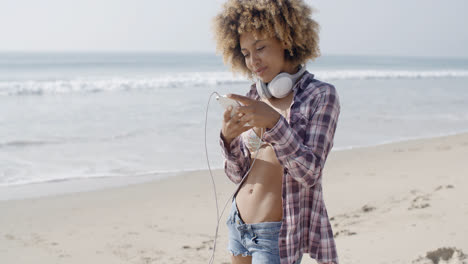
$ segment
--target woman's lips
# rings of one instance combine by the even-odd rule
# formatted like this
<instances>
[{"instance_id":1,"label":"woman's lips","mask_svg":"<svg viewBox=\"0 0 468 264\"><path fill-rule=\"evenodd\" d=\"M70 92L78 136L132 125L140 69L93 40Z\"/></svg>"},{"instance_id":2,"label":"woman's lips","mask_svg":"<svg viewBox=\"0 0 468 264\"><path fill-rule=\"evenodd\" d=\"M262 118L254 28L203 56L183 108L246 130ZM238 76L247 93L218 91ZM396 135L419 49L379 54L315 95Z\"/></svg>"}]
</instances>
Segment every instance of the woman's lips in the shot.
<instances>
[{"instance_id":1,"label":"woman's lips","mask_svg":"<svg viewBox=\"0 0 468 264\"><path fill-rule=\"evenodd\" d=\"M257 75L257 76L261 76L265 71L267 67L265 66L266 67L262 67L256 70L255 71Z\"/></svg>"}]
</instances>

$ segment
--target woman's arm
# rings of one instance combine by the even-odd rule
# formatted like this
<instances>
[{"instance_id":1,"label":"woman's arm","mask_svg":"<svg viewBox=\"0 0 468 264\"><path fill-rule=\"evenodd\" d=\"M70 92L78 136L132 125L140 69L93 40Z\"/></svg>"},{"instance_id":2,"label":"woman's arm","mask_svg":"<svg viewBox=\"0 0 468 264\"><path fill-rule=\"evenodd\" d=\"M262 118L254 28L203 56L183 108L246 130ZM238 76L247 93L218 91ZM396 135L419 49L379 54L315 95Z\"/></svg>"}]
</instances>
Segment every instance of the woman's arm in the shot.
<instances>
[{"instance_id":1,"label":"woman's arm","mask_svg":"<svg viewBox=\"0 0 468 264\"><path fill-rule=\"evenodd\" d=\"M238 116L230 117L230 112L226 111L224 114L224 119L223 128L228 125L229 120L232 120L234 124L239 123L236 125L242 127L237 133L236 131L237 137L236 135L228 145L228 140L223 136L222 129L220 135L220 143L222 150L222 154L224 158L224 166L225 172L229 179L233 182L237 184L240 182L250 168L251 159L250 152L244 144L240 135L243 132L249 129L248 127L245 127L245 122L238 123L237 120L242 119ZM252 84L249 91L245 96L254 100L255 96L255 84Z\"/></svg>"},{"instance_id":2,"label":"woman's arm","mask_svg":"<svg viewBox=\"0 0 468 264\"><path fill-rule=\"evenodd\" d=\"M228 145L222 133L220 133L220 144L222 149L222 153L224 158L224 169L226 174L231 181L237 184L242 180L248 170L250 166L250 153L248 149L244 145L240 136L237 137Z\"/></svg>"}]
</instances>

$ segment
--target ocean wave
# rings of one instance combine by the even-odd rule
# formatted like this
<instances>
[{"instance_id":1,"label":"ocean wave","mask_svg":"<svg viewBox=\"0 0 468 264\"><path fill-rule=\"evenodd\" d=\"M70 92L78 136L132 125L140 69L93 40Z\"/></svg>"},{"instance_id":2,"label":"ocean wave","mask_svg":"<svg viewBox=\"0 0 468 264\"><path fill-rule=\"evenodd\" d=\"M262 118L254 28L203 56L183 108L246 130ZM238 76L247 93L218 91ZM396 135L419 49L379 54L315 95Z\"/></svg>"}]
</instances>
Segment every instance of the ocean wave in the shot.
<instances>
[{"instance_id":1,"label":"ocean wave","mask_svg":"<svg viewBox=\"0 0 468 264\"><path fill-rule=\"evenodd\" d=\"M146 133L158 132L154 129L149 129L145 130L141 129L140 130L136 130L114 134L110 134L106 136L81 137L73 136L66 136L55 139L49 140L20 139L14 139L5 141L0 143L0 149L7 148L16 148L39 147L52 145L56 145L72 143L76 143L80 144L85 143L99 143L112 141L119 140L124 140L130 138L136 137Z\"/></svg>"},{"instance_id":2,"label":"ocean wave","mask_svg":"<svg viewBox=\"0 0 468 264\"><path fill-rule=\"evenodd\" d=\"M206 171L206 168L189 168L185 169L161 170L142 171L131 173L118 173L106 172L95 174L86 174L70 176L71 175L63 176L59 176L48 178L35 177L27 179L19 177L17 178L11 178L7 180L3 179L0 179L0 187L9 187L29 185L38 184L43 184L67 182L77 181L84 180L108 180L112 181L118 179L124 182L126 178L128 182L137 181L140 179L148 178L151 179L162 179L167 177L171 177L179 175L186 173L202 171ZM224 168L222 166L216 167L216 166L211 168L214 170L221 170Z\"/></svg>"},{"instance_id":3,"label":"ocean wave","mask_svg":"<svg viewBox=\"0 0 468 264\"><path fill-rule=\"evenodd\" d=\"M51 94L72 93L76 92L89 93L112 91L145 90L156 90L162 88L178 88L200 86L213 86L223 84L230 84L246 82L245 78L235 77L230 73L226 72L208 72L204 73L176 73L153 77L137 78L122 78L118 77L103 79L90 79L80 78L68 80L42 80L12 81L6 81L0 82L0 95L34 95Z\"/></svg>"},{"instance_id":4,"label":"ocean wave","mask_svg":"<svg viewBox=\"0 0 468 264\"><path fill-rule=\"evenodd\" d=\"M0 143L0 150L1 148L14 147L22 147L37 146L55 144L59 144L62 142L56 141L50 141L32 140L11 140L13 141L1 142Z\"/></svg>"},{"instance_id":5,"label":"ocean wave","mask_svg":"<svg viewBox=\"0 0 468 264\"><path fill-rule=\"evenodd\" d=\"M359 79L407 79L440 78L459 78L468 77L468 70L440 70L436 71L420 70L422 71L416 70L339 70L335 71L317 71L313 72L317 78L325 80Z\"/></svg>"},{"instance_id":6,"label":"ocean wave","mask_svg":"<svg viewBox=\"0 0 468 264\"><path fill-rule=\"evenodd\" d=\"M67 80L36 80L14 81L0 81L0 96L32 95L71 93L91 93L111 91L150 90L155 90L163 88L175 88L211 86L248 83L252 82L241 76L235 76L229 72L188 72L186 73L168 73L160 76L139 78L125 78L117 77L113 78L95 79L78 78ZM468 70L425 71L409 70L342 70L312 71L317 78L326 81L353 79L411 79L434 78L461 78L468 77Z\"/></svg>"}]
</instances>

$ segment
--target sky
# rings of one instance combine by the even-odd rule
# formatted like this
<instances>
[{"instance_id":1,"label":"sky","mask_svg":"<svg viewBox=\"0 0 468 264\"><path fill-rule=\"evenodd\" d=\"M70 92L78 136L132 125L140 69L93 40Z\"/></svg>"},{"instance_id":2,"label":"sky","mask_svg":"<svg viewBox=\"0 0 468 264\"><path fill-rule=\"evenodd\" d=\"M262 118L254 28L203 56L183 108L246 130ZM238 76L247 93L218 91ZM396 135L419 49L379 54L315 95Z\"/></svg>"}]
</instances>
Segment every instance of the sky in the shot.
<instances>
[{"instance_id":1,"label":"sky","mask_svg":"<svg viewBox=\"0 0 468 264\"><path fill-rule=\"evenodd\" d=\"M0 0L0 51L101 51L210 52L215 53L215 43L211 29L211 20L220 10L224 0L86 0ZM320 43L322 54L411 56L450 57L468 57L468 0L462 0L341 0L305 0L318 11L312 15L321 24Z\"/></svg>"}]
</instances>

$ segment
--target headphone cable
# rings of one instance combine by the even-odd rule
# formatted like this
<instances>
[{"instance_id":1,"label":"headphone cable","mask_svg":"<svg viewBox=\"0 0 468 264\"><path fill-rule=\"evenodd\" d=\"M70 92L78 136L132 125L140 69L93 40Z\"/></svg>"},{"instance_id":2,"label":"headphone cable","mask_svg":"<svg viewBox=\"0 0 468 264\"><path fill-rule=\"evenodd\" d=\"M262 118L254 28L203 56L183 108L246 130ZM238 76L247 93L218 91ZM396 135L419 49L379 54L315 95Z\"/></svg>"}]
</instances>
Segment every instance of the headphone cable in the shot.
<instances>
[{"instance_id":1,"label":"headphone cable","mask_svg":"<svg viewBox=\"0 0 468 264\"><path fill-rule=\"evenodd\" d=\"M216 205L217 221L214 240L213 245L212 254L209 261L209 264L212 264L214 260L217 240L218 233L219 227L219 223L224 212L229 202L239 190L243 183L245 181L255 162L262 144L259 144L256 150L256 154L254 159L250 167L247 172L243 176L241 182L237 185L236 189L229 198L226 202L220 216L219 211L218 200L216 190L216 186L212 172L209 162L208 152L207 145L207 128L208 112L209 104L213 95L216 94L220 96L217 92L212 92L208 100L206 109L205 122L205 131L204 135L206 159L207 159L207 163L213 186L214 196ZM261 128L261 138L263 135L263 128Z\"/></svg>"}]
</instances>

